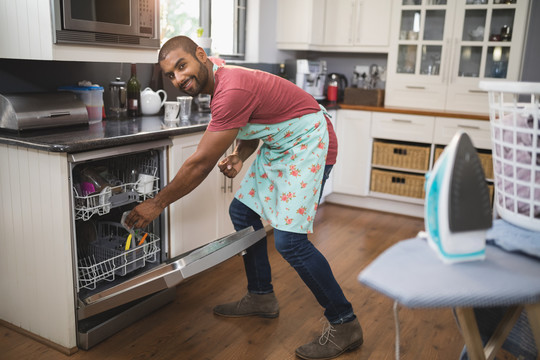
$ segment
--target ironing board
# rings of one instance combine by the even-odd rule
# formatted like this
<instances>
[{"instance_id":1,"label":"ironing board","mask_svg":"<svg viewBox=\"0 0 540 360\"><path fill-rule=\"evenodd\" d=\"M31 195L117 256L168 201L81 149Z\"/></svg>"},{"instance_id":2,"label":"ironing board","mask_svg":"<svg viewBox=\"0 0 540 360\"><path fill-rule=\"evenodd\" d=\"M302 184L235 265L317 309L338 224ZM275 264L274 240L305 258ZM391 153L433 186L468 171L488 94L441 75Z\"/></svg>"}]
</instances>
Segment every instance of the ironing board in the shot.
<instances>
[{"instance_id":1,"label":"ironing board","mask_svg":"<svg viewBox=\"0 0 540 360\"><path fill-rule=\"evenodd\" d=\"M495 245L486 245L486 259L482 261L466 262L449 265L441 261L423 238L416 238L401 241L385 251L361 272L357 278L360 282L410 308L454 308L461 327L469 359L493 359L503 344L522 311L526 309L536 345L540 350L540 259L520 254L505 251ZM509 309L485 347L482 342L473 308L507 306Z\"/></svg>"}]
</instances>

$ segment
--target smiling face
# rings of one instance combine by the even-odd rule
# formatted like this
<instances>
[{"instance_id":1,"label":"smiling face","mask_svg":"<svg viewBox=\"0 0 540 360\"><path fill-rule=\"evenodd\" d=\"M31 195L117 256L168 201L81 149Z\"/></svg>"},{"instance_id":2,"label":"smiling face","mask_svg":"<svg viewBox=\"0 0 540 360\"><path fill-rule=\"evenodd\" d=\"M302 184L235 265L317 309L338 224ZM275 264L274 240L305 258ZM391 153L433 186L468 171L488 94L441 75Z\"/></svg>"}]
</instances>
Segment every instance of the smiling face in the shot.
<instances>
[{"instance_id":1,"label":"smiling face","mask_svg":"<svg viewBox=\"0 0 540 360\"><path fill-rule=\"evenodd\" d=\"M173 84L178 89L192 96L196 96L201 93L206 93L211 94L213 91L213 78L209 76L210 72L207 65L208 60L206 54L203 49L199 47L196 51L194 56L181 48L176 48L170 51L159 63L161 68L165 75Z\"/></svg>"}]
</instances>

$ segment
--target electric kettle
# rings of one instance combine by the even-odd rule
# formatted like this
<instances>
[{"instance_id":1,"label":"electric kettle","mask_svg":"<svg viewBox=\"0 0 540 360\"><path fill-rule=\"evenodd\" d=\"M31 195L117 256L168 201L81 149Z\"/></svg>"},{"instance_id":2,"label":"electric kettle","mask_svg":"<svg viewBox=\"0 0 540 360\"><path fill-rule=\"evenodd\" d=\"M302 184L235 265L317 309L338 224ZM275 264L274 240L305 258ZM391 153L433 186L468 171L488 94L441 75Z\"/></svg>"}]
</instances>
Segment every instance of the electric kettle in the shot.
<instances>
[{"instance_id":1,"label":"electric kettle","mask_svg":"<svg viewBox=\"0 0 540 360\"><path fill-rule=\"evenodd\" d=\"M141 92L141 113L144 115L154 115L158 113L164 104L167 99L167 93L163 90L159 90L155 92L150 88L148 87ZM163 99L159 94L163 94Z\"/></svg>"},{"instance_id":2,"label":"electric kettle","mask_svg":"<svg viewBox=\"0 0 540 360\"><path fill-rule=\"evenodd\" d=\"M328 80L329 82L333 80L337 81L338 91L338 99L337 97L338 102L342 102L344 98L344 93L345 89L348 85L348 81L345 75L338 73L332 73L328 74Z\"/></svg>"}]
</instances>

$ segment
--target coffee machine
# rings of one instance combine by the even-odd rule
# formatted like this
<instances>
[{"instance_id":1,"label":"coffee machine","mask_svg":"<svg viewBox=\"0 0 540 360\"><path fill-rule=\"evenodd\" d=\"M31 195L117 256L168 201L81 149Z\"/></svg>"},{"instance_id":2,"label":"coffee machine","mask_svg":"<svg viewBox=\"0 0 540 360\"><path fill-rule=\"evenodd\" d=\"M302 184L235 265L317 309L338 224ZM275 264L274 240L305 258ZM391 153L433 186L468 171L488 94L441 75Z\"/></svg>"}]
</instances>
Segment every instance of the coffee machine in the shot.
<instances>
[{"instance_id":1,"label":"coffee machine","mask_svg":"<svg viewBox=\"0 0 540 360\"><path fill-rule=\"evenodd\" d=\"M326 60L311 60L301 59L296 61L296 84L310 94L317 100L324 100L325 98L324 92L327 72Z\"/></svg>"}]
</instances>

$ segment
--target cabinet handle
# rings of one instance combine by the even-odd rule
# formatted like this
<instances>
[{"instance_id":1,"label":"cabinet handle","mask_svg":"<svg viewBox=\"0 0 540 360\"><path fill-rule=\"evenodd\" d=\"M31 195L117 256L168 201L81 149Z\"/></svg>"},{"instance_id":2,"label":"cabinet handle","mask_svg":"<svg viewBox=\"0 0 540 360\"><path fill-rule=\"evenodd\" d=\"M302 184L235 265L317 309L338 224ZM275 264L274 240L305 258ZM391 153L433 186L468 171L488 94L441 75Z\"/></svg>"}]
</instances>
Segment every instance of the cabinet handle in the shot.
<instances>
[{"instance_id":1,"label":"cabinet handle","mask_svg":"<svg viewBox=\"0 0 540 360\"><path fill-rule=\"evenodd\" d=\"M229 190L232 194L233 190L233 178L232 179L231 177L229 186Z\"/></svg>"},{"instance_id":2,"label":"cabinet handle","mask_svg":"<svg viewBox=\"0 0 540 360\"><path fill-rule=\"evenodd\" d=\"M355 11L355 1L353 0L351 2L351 8L350 21L351 27L354 23ZM354 44L355 39L358 35L355 36L354 33L357 32L353 29L355 28L350 28L349 35L350 33L349 38L348 40L350 45Z\"/></svg>"},{"instance_id":3,"label":"cabinet handle","mask_svg":"<svg viewBox=\"0 0 540 360\"><path fill-rule=\"evenodd\" d=\"M481 90L470 89L469 91L468 89L469 93L487 94L487 91Z\"/></svg>"},{"instance_id":4,"label":"cabinet handle","mask_svg":"<svg viewBox=\"0 0 540 360\"><path fill-rule=\"evenodd\" d=\"M459 49L459 39L454 37L453 41L450 41L451 46L449 54L450 58L448 73L448 77L447 82L451 84L452 83L454 82L455 78L456 72L454 72L454 67L455 57L451 56L454 52L455 50L453 49ZM458 66L459 64L459 58L458 60Z\"/></svg>"},{"instance_id":5,"label":"cabinet handle","mask_svg":"<svg viewBox=\"0 0 540 360\"><path fill-rule=\"evenodd\" d=\"M227 178L224 174L223 176L223 184L221 188L224 194L225 193L226 195L227 191L227 186L226 181L227 183Z\"/></svg>"},{"instance_id":6,"label":"cabinet handle","mask_svg":"<svg viewBox=\"0 0 540 360\"><path fill-rule=\"evenodd\" d=\"M470 129L475 130L480 130L480 127L477 126L467 125L458 124L458 128Z\"/></svg>"},{"instance_id":7,"label":"cabinet handle","mask_svg":"<svg viewBox=\"0 0 540 360\"><path fill-rule=\"evenodd\" d=\"M427 88L423 86L406 86L407 89L415 89L424 90Z\"/></svg>"},{"instance_id":8,"label":"cabinet handle","mask_svg":"<svg viewBox=\"0 0 540 360\"><path fill-rule=\"evenodd\" d=\"M445 50L445 55L446 55L443 60L442 55L441 53L441 66L440 70L442 74L442 83L445 84L447 83L447 79L449 76L449 74L452 70L452 59L451 55L452 45L451 39L447 39L446 42L445 47L443 51ZM444 68L443 70L442 66L444 62Z\"/></svg>"},{"instance_id":9,"label":"cabinet handle","mask_svg":"<svg viewBox=\"0 0 540 360\"><path fill-rule=\"evenodd\" d=\"M397 122L406 123L410 123L414 122L412 120L404 119L397 119L393 118L392 121Z\"/></svg>"},{"instance_id":10,"label":"cabinet handle","mask_svg":"<svg viewBox=\"0 0 540 360\"><path fill-rule=\"evenodd\" d=\"M357 6L356 9L356 32L355 41L357 44L361 44L361 39L362 35L361 28L360 24L362 23L363 5L363 1L359 1ZM352 3L353 11L354 13L354 0Z\"/></svg>"}]
</instances>

